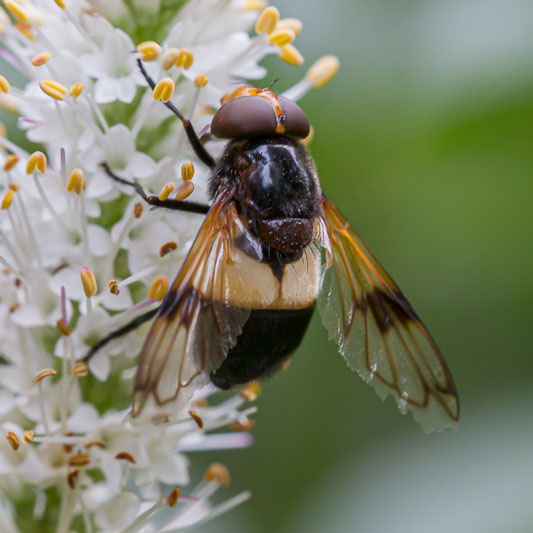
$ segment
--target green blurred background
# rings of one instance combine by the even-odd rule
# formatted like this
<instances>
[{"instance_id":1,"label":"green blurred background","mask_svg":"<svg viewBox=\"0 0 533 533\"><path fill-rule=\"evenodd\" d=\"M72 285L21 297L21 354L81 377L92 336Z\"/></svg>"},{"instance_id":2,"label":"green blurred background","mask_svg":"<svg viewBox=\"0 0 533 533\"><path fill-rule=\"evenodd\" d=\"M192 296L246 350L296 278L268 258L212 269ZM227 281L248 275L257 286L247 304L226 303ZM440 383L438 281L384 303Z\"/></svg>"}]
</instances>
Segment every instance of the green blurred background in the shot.
<instances>
[{"instance_id":1,"label":"green blurred background","mask_svg":"<svg viewBox=\"0 0 533 533\"><path fill-rule=\"evenodd\" d=\"M531 234L533 226L533 2L526 0L276 0L283 16L297 16L305 25L296 43L309 64L324 53L338 54L342 68L333 83L305 97L301 103L316 130L311 148L325 189L398 282L441 346L459 388L462 412L459 430L425 436L410 416L401 416L391 399L384 403L346 366L316 317L289 370L265 383L254 430L255 444L247 450L192 455L196 476L214 459L227 463L233 477L228 496L240 490L252 489L252 500L201 530L206 532L287 533L299 532L489 533L533 531L533 345L531 317L533 251ZM287 88L306 71L282 65L274 58L268 61L270 81L279 75L278 90Z\"/></svg>"}]
</instances>

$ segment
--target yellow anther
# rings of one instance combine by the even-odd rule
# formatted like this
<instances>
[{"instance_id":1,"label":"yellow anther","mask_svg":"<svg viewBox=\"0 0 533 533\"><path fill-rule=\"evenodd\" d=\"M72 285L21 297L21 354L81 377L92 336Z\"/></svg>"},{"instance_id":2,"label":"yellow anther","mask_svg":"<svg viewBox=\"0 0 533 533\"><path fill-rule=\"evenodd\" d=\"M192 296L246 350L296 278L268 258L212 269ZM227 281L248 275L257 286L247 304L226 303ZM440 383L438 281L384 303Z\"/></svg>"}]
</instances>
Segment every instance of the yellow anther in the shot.
<instances>
[{"instance_id":1,"label":"yellow anther","mask_svg":"<svg viewBox=\"0 0 533 533\"><path fill-rule=\"evenodd\" d=\"M171 182L168 182L161 190L158 197L160 201L163 201L167 199L172 191L175 189L175 183Z\"/></svg>"},{"instance_id":2,"label":"yellow anther","mask_svg":"<svg viewBox=\"0 0 533 533\"><path fill-rule=\"evenodd\" d=\"M130 452L126 451L122 451L117 453L116 452L115 459L124 460L126 460L133 464L136 464L136 460L134 456Z\"/></svg>"},{"instance_id":3,"label":"yellow anther","mask_svg":"<svg viewBox=\"0 0 533 533\"><path fill-rule=\"evenodd\" d=\"M29 22L29 19L26 13L20 5L16 2L9 0L5 0L4 4L8 10L18 21L23 22Z\"/></svg>"},{"instance_id":4,"label":"yellow anther","mask_svg":"<svg viewBox=\"0 0 533 533\"><path fill-rule=\"evenodd\" d=\"M164 70L168 70L172 68L177 62L180 52L180 50L176 48L170 48L166 51L165 51L162 57L162 65Z\"/></svg>"},{"instance_id":5,"label":"yellow anther","mask_svg":"<svg viewBox=\"0 0 533 533\"><path fill-rule=\"evenodd\" d=\"M301 141L304 146L309 146L314 137L314 130L313 126L310 126L310 129L308 135Z\"/></svg>"},{"instance_id":6,"label":"yellow anther","mask_svg":"<svg viewBox=\"0 0 533 533\"><path fill-rule=\"evenodd\" d=\"M16 154L11 154L6 158L3 169L7 172L13 169L16 165L20 159L19 156L15 155Z\"/></svg>"},{"instance_id":7,"label":"yellow anther","mask_svg":"<svg viewBox=\"0 0 533 533\"><path fill-rule=\"evenodd\" d=\"M60 333L64 336L66 336L70 335L73 331L73 329L69 328L63 319L64 318L58 318L56 322L56 327Z\"/></svg>"},{"instance_id":8,"label":"yellow anther","mask_svg":"<svg viewBox=\"0 0 533 533\"><path fill-rule=\"evenodd\" d=\"M10 431L6 434L6 438L12 448L12 449L16 451L19 447L20 446L20 442L18 437L14 432Z\"/></svg>"},{"instance_id":9,"label":"yellow anther","mask_svg":"<svg viewBox=\"0 0 533 533\"><path fill-rule=\"evenodd\" d=\"M69 95L73 97L73 98L77 98L81 94L85 87L84 83L79 82L75 82L69 89Z\"/></svg>"},{"instance_id":10,"label":"yellow anther","mask_svg":"<svg viewBox=\"0 0 533 533\"><path fill-rule=\"evenodd\" d=\"M47 52L43 52L36 55L32 58L31 62L33 66L41 66L48 62L51 58L51 54Z\"/></svg>"},{"instance_id":11,"label":"yellow anther","mask_svg":"<svg viewBox=\"0 0 533 533\"><path fill-rule=\"evenodd\" d=\"M264 9L267 5L267 1L265 0L246 0L245 9L246 10L251 10L260 11Z\"/></svg>"},{"instance_id":12,"label":"yellow anther","mask_svg":"<svg viewBox=\"0 0 533 533\"><path fill-rule=\"evenodd\" d=\"M283 29L291 29L296 36L302 31L303 26L302 22L298 19L294 18L283 18L285 19L280 19L276 27L276 30Z\"/></svg>"},{"instance_id":13,"label":"yellow anther","mask_svg":"<svg viewBox=\"0 0 533 533\"><path fill-rule=\"evenodd\" d=\"M180 494L180 490L179 487L175 487L170 493L167 497L166 500L167 505L172 508L176 505L179 499Z\"/></svg>"},{"instance_id":14,"label":"yellow anther","mask_svg":"<svg viewBox=\"0 0 533 533\"><path fill-rule=\"evenodd\" d=\"M13 183L9 184L9 189L15 192L16 192L21 189L21 185L17 183Z\"/></svg>"},{"instance_id":15,"label":"yellow anther","mask_svg":"<svg viewBox=\"0 0 533 533\"><path fill-rule=\"evenodd\" d=\"M83 362L82 361L75 363L71 368L71 372L72 376L77 377L83 377L88 375L88 370L87 365Z\"/></svg>"},{"instance_id":16,"label":"yellow anther","mask_svg":"<svg viewBox=\"0 0 533 533\"><path fill-rule=\"evenodd\" d=\"M28 160L26 167L26 174L31 174L37 171L42 174L44 174L46 170L47 164L47 160L45 154L39 151L33 152Z\"/></svg>"},{"instance_id":17,"label":"yellow anther","mask_svg":"<svg viewBox=\"0 0 533 533\"><path fill-rule=\"evenodd\" d=\"M97 290L97 283L94 275L92 271L89 267L82 267L80 270L80 275L85 295L89 298L94 294L96 294Z\"/></svg>"},{"instance_id":18,"label":"yellow anther","mask_svg":"<svg viewBox=\"0 0 533 533\"><path fill-rule=\"evenodd\" d=\"M82 170L76 167L70 174L69 178L66 185L67 192L74 192L80 196L84 189L84 184L86 183L84 179L84 174Z\"/></svg>"},{"instance_id":19,"label":"yellow anther","mask_svg":"<svg viewBox=\"0 0 533 533\"><path fill-rule=\"evenodd\" d=\"M30 40L33 41L36 39L36 35L34 34L33 29L30 23L28 22L18 22L14 24L15 29L16 29L26 37Z\"/></svg>"},{"instance_id":20,"label":"yellow anther","mask_svg":"<svg viewBox=\"0 0 533 533\"><path fill-rule=\"evenodd\" d=\"M171 78L167 77L160 80L156 85L153 90L153 100L160 100L165 103L170 100L174 92L175 86L174 82Z\"/></svg>"},{"instance_id":21,"label":"yellow anther","mask_svg":"<svg viewBox=\"0 0 533 533\"><path fill-rule=\"evenodd\" d=\"M44 79L39 82L40 89L50 97L60 101L64 100L64 96L66 95L68 91L66 87L62 84L54 80L48 79Z\"/></svg>"},{"instance_id":22,"label":"yellow anther","mask_svg":"<svg viewBox=\"0 0 533 533\"><path fill-rule=\"evenodd\" d=\"M195 77L194 84L197 87L204 87L209 83L209 79L207 75L205 74L200 74Z\"/></svg>"},{"instance_id":23,"label":"yellow anther","mask_svg":"<svg viewBox=\"0 0 533 533\"><path fill-rule=\"evenodd\" d=\"M161 246L160 251L160 257L163 257L169 253L177 249L177 243L173 241L170 241Z\"/></svg>"},{"instance_id":24,"label":"yellow anther","mask_svg":"<svg viewBox=\"0 0 533 533\"><path fill-rule=\"evenodd\" d=\"M271 44L278 46L286 45L294 41L296 34L290 29L277 29L270 33L268 39Z\"/></svg>"},{"instance_id":25,"label":"yellow anther","mask_svg":"<svg viewBox=\"0 0 533 533\"><path fill-rule=\"evenodd\" d=\"M281 50L278 56L284 61L292 65L296 66L300 66L304 63L304 59L298 49L291 44L287 44L280 46Z\"/></svg>"},{"instance_id":26,"label":"yellow anther","mask_svg":"<svg viewBox=\"0 0 533 533\"><path fill-rule=\"evenodd\" d=\"M58 373L54 370L52 369L44 369L35 374L33 380L36 384L46 377L49 377L54 376Z\"/></svg>"},{"instance_id":27,"label":"yellow anther","mask_svg":"<svg viewBox=\"0 0 533 533\"><path fill-rule=\"evenodd\" d=\"M176 62L176 66L181 67L185 70L189 69L192 65L194 60L194 54L189 49L185 48L181 48L179 52L178 58Z\"/></svg>"},{"instance_id":28,"label":"yellow anther","mask_svg":"<svg viewBox=\"0 0 533 533\"><path fill-rule=\"evenodd\" d=\"M255 31L258 35L264 33L269 34L273 32L279 20L280 16L279 12L277 8L271 6L263 10L258 19L255 26Z\"/></svg>"},{"instance_id":29,"label":"yellow anther","mask_svg":"<svg viewBox=\"0 0 533 533\"><path fill-rule=\"evenodd\" d=\"M56 5L62 9L66 9L66 2L65 4L64 0L55 0Z\"/></svg>"},{"instance_id":30,"label":"yellow anther","mask_svg":"<svg viewBox=\"0 0 533 533\"><path fill-rule=\"evenodd\" d=\"M6 78L4 76L0 75L0 92L4 93L8 93L10 90L10 84Z\"/></svg>"},{"instance_id":31,"label":"yellow anther","mask_svg":"<svg viewBox=\"0 0 533 533\"><path fill-rule=\"evenodd\" d=\"M184 200L190 196L194 190L194 183L191 181L186 181L178 187L175 198L176 200L180 201Z\"/></svg>"},{"instance_id":32,"label":"yellow anther","mask_svg":"<svg viewBox=\"0 0 533 533\"><path fill-rule=\"evenodd\" d=\"M5 194L2 200L1 207L2 211L3 210L9 209L15 196L15 191L11 190L8 190Z\"/></svg>"},{"instance_id":33,"label":"yellow anther","mask_svg":"<svg viewBox=\"0 0 533 533\"><path fill-rule=\"evenodd\" d=\"M116 279L113 279L109 281L108 286L112 294L117 295L121 292L120 291L118 287L118 284Z\"/></svg>"},{"instance_id":34,"label":"yellow anther","mask_svg":"<svg viewBox=\"0 0 533 533\"><path fill-rule=\"evenodd\" d=\"M154 278L151 284L148 291L148 299L155 299L161 302L165 296L167 292L169 287L169 283L168 278L164 275L159 275Z\"/></svg>"},{"instance_id":35,"label":"yellow anther","mask_svg":"<svg viewBox=\"0 0 533 533\"><path fill-rule=\"evenodd\" d=\"M314 88L320 88L327 84L336 74L339 68L339 61L337 57L333 55L327 55L316 61L310 68L306 74L306 77Z\"/></svg>"},{"instance_id":36,"label":"yellow anther","mask_svg":"<svg viewBox=\"0 0 533 533\"><path fill-rule=\"evenodd\" d=\"M230 477L228 469L223 464L219 463L214 463L209 466L204 475L205 482L216 482L221 486L225 487L229 486L230 482Z\"/></svg>"},{"instance_id":37,"label":"yellow anther","mask_svg":"<svg viewBox=\"0 0 533 533\"><path fill-rule=\"evenodd\" d=\"M142 204L139 202L134 205L133 213L135 218L138 219L141 217L144 207L143 204Z\"/></svg>"},{"instance_id":38,"label":"yellow anther","mask_svg":"<svg viewBox=\"0 0 533 533\"><path fill-rule=\"evenodd\" d=\"M30 444L33 440L34 436L34 432L31 430L26 430L24 434L23 439L22 439L25 444Z\"/></svg>"},{"instance_id":39,"label":"yellow anther","mask_svg":"<svg viewBox=\"0 0 533 533\"><path fill-rule=\"evenodd\" d=\"M195 411L191 410L188 411L188 412L191 417L195 422L200 429L202 429L204 424L203 421L203 419Z\"/></svg>"},{"instance_id":40,"label":"yellow anther","mask_svg":"<svg viewBox=\"0 0 533 533\"><path fill-rule=\"evenodd\" d=\"M68 458L68 464L71 466L81 467L86 466L90 463L90 458L88 454L84 453L78 453Z\"/></svg>"},{"instance_id":41,"label":"yellow anther","mask_svg":"<svg viewBox=\"0 0 533 533\"><path fill-rule=\"evenodd\" d=\"M190 161L184 162L181 167L181 176L183 181L186 182L192 180L193 177L195 172L195 168L193 162Z\"/></svg>"},{"instance_id":42,"label":"yellow anther","mask_svg":"<svg viewBox=\"0 0 533 533\"><path fill-rule=\"evenodd\" d=\"M161 52L161 46L157 42L153 41L146 41L137 45L137 51L141 53L142 55L141 59L144 61L152 61L156 60L159 56Z\"/></svg>"}]
</instances>

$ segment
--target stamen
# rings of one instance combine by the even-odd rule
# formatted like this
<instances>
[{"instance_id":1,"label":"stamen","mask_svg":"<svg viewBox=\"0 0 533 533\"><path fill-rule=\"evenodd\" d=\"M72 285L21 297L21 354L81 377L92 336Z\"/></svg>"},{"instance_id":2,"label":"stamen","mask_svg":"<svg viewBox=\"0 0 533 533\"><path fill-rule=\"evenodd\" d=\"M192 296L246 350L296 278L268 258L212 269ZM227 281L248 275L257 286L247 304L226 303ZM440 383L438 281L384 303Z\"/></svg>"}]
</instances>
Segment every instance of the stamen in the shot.
<instances>
[{"instance_id":1,"label":"stamen","mask_svg":"<svg viewBox=\"0 0 533 533\"><path fill-rule=\"evenodd\" d=\"M122 452L118 452L115 456L115 459L122 460L126 460L133 464L136 464L136 460L135 458L130 452L126 451L120 451Z\"/></svg>"},{"instance_id":2,"label":"stamen","mask_svg":"<svg viewBox=\"0 0 533 533\"><path fill-rule=\"evenodd\" d=\"M144 207L142 203L139 202L134 205L133 213L135 218L138 219L141 217Z\"/></svg>"},{"instance_id":3,"label":"stamen","mask_svg":"<svg viewBox=\"0 0 533 533\"><path fill-rule=\"evenodd\" d=\"M77 377L84 377L88 375L88 370L87 366L84 362L80 361L80 362L74 364L71 368L71 372L72 376Z\"/></svg>"},{"instance_id":4,"label":"stamen","mask_svg":"<svg viewBox=\"0 0 533 533\"><path fill-rule=\"evenodd\" d=\"M289 64L295 66L300 66L304 63L304 59L302 55L298 50L298 49L291 44L287 44L280 46L281 50L278 57Z\"/></svg>"},{"instance_id":5,"label":"stamen","mask_svg":"<svg viewBox=\"0 0 533 533\"><path fill-rule=\"evenodd\" d=\"M162 55L162 63L163 69L167 71L171 69L177 62L180 52L180 50L176 48L170 48Z\"/></svg>"},{"instance_id":6,"label":"stamen","mask_svg":"<svg viewBox=\"0 0 533 533\"><path fill-rule=\"evenodd\" d=\"M286 45L294 41L296 34L290 29L277 29L270 33L268 39L271 44L278 46Z\"/></svg>"},{"instance_id":7,"label":"stamen","mask_svg":"<svg viewBox=\"0 0 533 533\"><path fill-rule=\"evenodd\" d=\"M8 93L9 92L11 88L10 84L6 78L2 75L0 75L0 92L4 93Z\"/></svg>"},{"instance_id":8,"label":"stamen","mask_svg":"<svg viewBox=\"0 0 533 533\"><path fill-rule=\"evenodd\" d=\"M61 316L56 322L56 327L61 334L61 335L65 336L69 336L73 331L73 329L69 328L65 322L65 321Z\"/></svg>"},{"instance_id":9,"label":"stamen","mask_svg":"<svg viewBox=\"0 0 533 533\"><path fill-rule=\"evenodd\" d=\"M29 430L25 431L22 441L26 444L31 444L31 443L33 440L34 436L34 432L32 430Z\"/></svg>"},{"instance_id":10,"label":"stamen","mask_svg":"<svg viewBox=\"0 0 533 533\"><path fill-rule=\"evenodd\" d=\"M186 181L177 188L177 193L176 191L175 199L179 201L183 201L184 200L190 196L194 190L194 183L191 181Z\"/></svg>"},{"instance_id":11,"label":"stamen","mask_svg":"<svg viewBox=\"0 0 533 533\"><path fill-rule=\"evenodd\" d=\"M80 82L75 82L69 89L69 95L73 97L74 98L78 98L79 96L85 88L84 84Z\"/></svg>"},{"instance_id":12,"label":"stamen","mask_svg":"<svg viewBox=\"0 0 533 533\"><path fill-rule=\"evenodd\" d=\"M154 279L150 285L148 292L148 298L157 300L162 301L166 294L168 290L169 286L169 282L168 278L164 275L157 275Z\"/></svg>"},{"instance_id":13,"label":"stamen","mask_svg":"<svg viewBox=\"0 0 533 533\"><path fill-rule=\"evenodd\" d=\"M99 439L93 439L84 444L84 447L88 449L92 447L96 446L102 449L106 449L107 448L107 444L103 441Z\"/></svg>"},{"instance_id":14,"label":"stamen","mask_svg":"<svg viewBox=\"0 0 533 533\"><path fill-rule=\"evenodd\" d=\"M2 210L9 209L11 205L15 195L15 192L12 190L8 190L4 196L2 200L1 207Z\"/></svg>"},{"instance_id":15,"label":"stamen","mask_svg":"<svg viewBox=\"0 0 533 533\"><path fill-rule=\"evenodd\" d=\"M4 4L7 9L18 21L28 23L29 19L26 13L21 6L17 3L13 1L9 0L5 0Z\"/></svg>"},{"instance_id":16,"label":"stamen","mask_svg":"<svg viewBox=\"0 0 533 533\"><path fill-rule=\"evenodd\" d=\"M112 294L117 295L121 292L120 291L118 287L118 284L116 279L113 279L109 281L108 286Z\"/></svg>"},{"instance_id":17,"label":"stamen","mask_svg":"<svg viewBox=\"0 0 533 533\"><path fill-rule=\"evenodd\" d=\"M168 78L164 78L157 83L153 90L153 94L152 95L154 100L160 100L165 103L169 101L174 93L175 87L175 83L171 78L167 77Z\"/></svg>"},{"instance_id":18,"label":"stamen","mask_svg":"<svg viewBox=\"0 0 533 533\"><path fill-rule=\"evenodd\" d=\"M65 0L54 0L58 7L60 7L62 9L66 9L66 5L64 1Z\"/></svg>"},{"instance_id":19,"label":"stamen","mask_svg":"<svg viewBox=\"0 0 533 533\"><path fill-rule=\"evenodd\" d=\"M14 154L10 154L6 159L3 167L4 171L8 172L14 168L19 161L20 157Z\"/></svg>"},{"instance_id":20,"label":"stamen","mask_svg":"<svg viewBox=\"0 0 533 533\"><path fill-rule=\"evenodd\" d=\"M78 453L68 458L68 464L71 466L82 467L86 466L91 463L90 462L90 458L89 454L85 453Z\"/></svg>"},{"instance_id":21,"label":"stamen","mask_svg":"<svg viewBox=\"0 0 533 533\"><path fill-rule=\"evenodd\" d=\"M75 489L79 473L79 470L80 469L76 468L68 472L67 477L67 482L70 488L73 490ZM57 3L58 0L56 0Z\"/></svg>"},{"instance_id":22,"label":"stamen","mask_svg":"<svg viewBox=\"0 0 533 533\"><path fill-rule=\"evenodd\" d=\"M43 92L52 98L59 101L63 101L65 96L68 91L66 87L62 84L54 80L48 79L44 79L39 82L39 86Z\"/></svg>"},{"instance_id":23,"label":"stamen","mask_svg":"<svg viewBox=\"0 0 533 533\"><path fill-rule=\"evenodd\" d=\"M209 79L207 75L203 73L199 74L195 77L194 84L197 87L204 87L209 83Z\"/></svg>"},{"instance_id":24,"label":"stamen","mask_svg":"<svg viewBox=\"0 0 533 533\"><path fill-rule=\"evenodd\" d=\"M297 36L301 31L303 27L303 23L299 19L293 18L285 18L279 20L276 26L276 30L283 29L291 29Z\"/></svg>"},{"instance_id":25,"label":"stamen","mask_svg":"<svg viewBox=\"0 0 533 533\"><path fill-rule=\"evenodd\" d=\"M13 431L9 431L6 436L6 438L14 451L18 450L20 446L20 441L18 437Z\"/></svg>"},{"instance_id":26,"label":"stamen","mask_svg":"<svg viewBox=\"0 0 533 533\"><path fill-rule=\"evenodd\" d=\"M248 421L242 423L238 422L233 422L229 424L229 426L232 430L239 431L248 431L252 429L255 425L255 421L253 420L246 420Z\"/></svg>"},{"instance_id":27,"label":"stamen","mask_svg":"<svg viewBox=\"0 0 533 533\"><path fill-rule=\"evenodd\" d=\"M229 486L230 482L230 477L228 469L224 465L220 463L214 463L209 466L204 475L205 482L217 482L220 486L225 487Z\"/></svg>"},{"instance_id":28,"label":"stamen","mask_svg":"<svg viewBox=\"0 0 533 533\"><path fill-rule=\"evenodd\" d=\"M15 99L12 95L4 94L3 95L0 90L0 108L7 112L11 114L18 114L18 107ZM3 126L0 122L0 130ZM6 135L1 135L4 137Z\"/></svg>"},{"instance_id":29,"label":"stamen","mask_svg":"<svg viewBox=\"0 0 533 533\"><path fill-rule=\"evenodd\" d=\"M246 388L240 391L240 395L248 401L252 402L256 400L260 393L260 387L259 382L253 381L247 384Z\"/></svg>"},{"instance_id":30,"label":"stamen","mask_svg":"<svg viewBox=\"0 0 533 533\"><path fill-rule=\"evenodd\" d=\"M21 185L17 183L10 183L9 185L9 189L15 192L19 191L21 189Z\"/></svg>"},{"instance_id":31,"label":"stamen","mask_svg":"<svg viewBox=\"0 0 533 533\"><path fill-rule=\"evenodd\" d=\"M339 69L339 61L337 57L333 55L328 55L323 57L314 63L306 74L306 78L309 80L313 88L320 88L327 84L335 75Z\"/></svg>"},{"instance_id":32,"label":"stamen","mask_svg":"<svg viewBox=\"0 0 533 533\"><path fill-rule=\"evenodd\" d=\"M263 10L258 19L255 26L255 31L258 35L264 33L269 34L273 32L279 20L280 16L279 12L277 8L271 6Z\"/></svg>"},{"instance_id":33,"label":"stamen","mask_svg":"<svg viewBox=\"0 0 533 533\"><path fill-rule=\"evenodd\" d=\"M172 508L176 505L179 499L180 494L180 490L179 487L175 487L166 498L167 505Z\"/></svg>"},{"instance_id":34,"label":"stamen","mask_svg":"<svg viewBox=\"0 0 533 533\"><path fill-rule=\"evenodd\" d=\"M203 420L195 411L189 410L188 412L191 417L196 423L200 429L202 429L204 425Z\"/></svg>"},{"instance_id":35,"label":"stamen","mask_svg":"<svg viewBox=\"0 0 533 533\"><path fill-rule=\"evenodd\" d=\"M177 243L173 241L170 241L161 246L160 251L160 257L163 257L169 253L177 249Z\"/></svg>"},{"instance_id":36,"label":"stamen","mask_svg":"<svg viewBox=\"0 0 533 533\"><path fill-rule=\"evenodd\" d=\"M189 69L192 65L194 60L194 54L189 49L185 48L181 48L179 52L178 58L176 62L176 66L181 67L185 70Z\"/></svg>"},{"instance_id":37,"label":"stamen","mask_svg":"<svg viewBox=\"0 0 533 533\"><path fill-rule=\"evenodd\" d=\"M193 177L195 172L195 168L193 162L189 161L182 163L181 170L181 176L183 181L186 182L190 181Z\"/></svg>"},{"instance_id":38,"label":"stamen","mask_svg":"<svg viewBox=\"0 0 533 533\"><path fill-rule=\"evenodd\" d=\"M68 192L75 192L79 196L83 191L86 185L86 181L84 179L84 174L82 170L76 167L71 173L69 178L67 182L66 188Z\"/></svg>"},{"instance_id":39,"label":"stamen","mask_svg":"<svg viewBox=\"0 0 533 533\"><path fill-rule=\"evenodd\" d=\"M96 280L92 271L89 267L82 267L80 270L80 275L84 291L86 297L90 299L92 295L96 294L97 290L97 284Z\"/></svg>"},{"instance_id":40,"label":"stamen","mask_svg":"<svg viewBox=\"0 0 533 533\"><path fill-rule=\"evenodd\" d=\"M136 47L137 51L142 54L141 61L152 61L156 60L159 56L161 52L161 46L157 42L153 41L146 41L141 43Z\"/></svg>"},{"instance_id":41,"label":"stamen","mask_svg":"<svg viewBox=\"0 0 533 533\"><path fill-rule=\"evenodd\" d=\"M31 41L35 41L37 36L33 33L33 29L30 23L21 21L14 24L14 28L22 34Z\"/></svg>"},{"instance_id":42,"label":"stamen","mask_svg":"<svg viewBox=\"0 0 533 533\"><path fill-rule=\"evenodd\" d=\"M33 380L35 383L39 383L40 381L46 377L49 377L54 376L58 373L54 370L52 369L44 369L35 374Z\"/></svg>"},{"instance_id":43,"label":"stamen","mask_svg":"<svg viewBox=\"0 0 533 533\"><path fill-rule=\"evenodd\" d=\"M172 182L168 182L161 190L158 197L160 201L165 201L169 196L171 192L175 189L176 185Z\"/></svg>"},{"instance_id":44,"label":"stamen","mask_svg":"<svg viewBox=\"0 0 533 533\"><path fill-rule=\"evenodd\" d=\"M245 10L253 10L260 11L264 9L267 5L267 1L265 0L246 0Z\"/></svg>"},{"instance_id":45,"label":"stamen","mask_svg":"<svg viewBox=\"0 0 533 533\"><path fill-rule=\"evenodd\" d=\"M45 64L50 60L51 56L51 54L47 52L43 52L34 56L31 60L32 65L37 67L41 66Z\"/></svg>"},{"instance_id":46,"label":"stamen","mask_svg":"<svg viewBox=\"0 0 533 533\"><path fill-rule=\"evenodd\" d=\"M47 164L47 159L44 153L38 151L33 152L28 160L26 168L26 174L30 175L35 172L39 172L40 174L44 174L46 170Z\"/></svg>"}]
</instances>

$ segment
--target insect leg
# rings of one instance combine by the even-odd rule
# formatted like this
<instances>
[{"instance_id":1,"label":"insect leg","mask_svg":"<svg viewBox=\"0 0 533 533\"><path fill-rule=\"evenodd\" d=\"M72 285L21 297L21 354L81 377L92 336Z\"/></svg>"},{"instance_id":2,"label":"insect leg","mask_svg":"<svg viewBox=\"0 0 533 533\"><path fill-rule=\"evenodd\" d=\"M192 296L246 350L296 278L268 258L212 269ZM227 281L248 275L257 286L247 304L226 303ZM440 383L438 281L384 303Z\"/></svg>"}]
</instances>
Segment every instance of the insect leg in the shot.
<instances>
[{"instance_id":1,"label":"insect leg","mask_svg":"<svg viewBox=\"0 0 533 533\"><path fill-rule=\"evenodd\" d=\"M158 196L147 194L144 190L141 185L133 181L128 180L118 176L111 170L106 162L101 163L101 165L109 177L118 182L132 187L148 204L153 206L158 207L201 214L207 214L209 207L208 205L195 202L178 200L172 199L160 200Z\"/></svg>"},{"instance_id":2,"label":"insect leg","mask_svg":"<svg viewBox=\"0 0 533 533\"><path fill-rule=\"evenodd\" d=\"M215 168L215 161L211 155L207 152L199 138L191 123L179 110L173 103L169 101L167 102L163 102L165 106L173 112L179 119L182 123L184 127L190 143L195 153L200 160L210 168ZM146 71L140 59L137 59L138 66L142 74L153 91L156 84Z\"/></svg>"},{"instance_id":3,"label":"insect leg","mask_svg":"<svg viewBox=\"0 0 533 533\"><path fill-rule=\"evenodd\" d=\"M155 316L159 310L160 305L158 307L136 317L123 326L112 332L98 342L82 359L83 362L87 362L104 346L113 339L120 337L135 329Z\"/></svg>"}]
</instances>

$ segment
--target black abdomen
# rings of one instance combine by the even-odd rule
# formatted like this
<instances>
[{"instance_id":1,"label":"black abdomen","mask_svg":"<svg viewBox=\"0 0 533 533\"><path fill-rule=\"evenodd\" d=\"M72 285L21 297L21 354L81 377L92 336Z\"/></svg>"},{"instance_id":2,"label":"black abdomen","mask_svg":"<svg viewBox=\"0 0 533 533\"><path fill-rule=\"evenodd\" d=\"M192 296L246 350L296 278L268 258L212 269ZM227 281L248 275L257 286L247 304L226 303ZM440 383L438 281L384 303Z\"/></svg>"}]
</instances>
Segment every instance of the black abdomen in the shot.
<instances>
[{"instance_id":1,"label":"black abdomen","mask_svg":"<svg viewBox=\"0 0 533 533\"><path fill-rule=\"evenodd\" d=\"M314 305L303 309L287 310L252 310L237 343L229 352L221 366L210 376L212 382L221 389L227 389L235 385L243 384L267 376L280 367L283 362L295 351L302 339L314 311Z\"/></svg>"}]
</instances>

